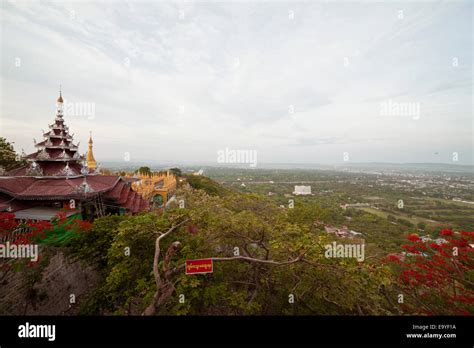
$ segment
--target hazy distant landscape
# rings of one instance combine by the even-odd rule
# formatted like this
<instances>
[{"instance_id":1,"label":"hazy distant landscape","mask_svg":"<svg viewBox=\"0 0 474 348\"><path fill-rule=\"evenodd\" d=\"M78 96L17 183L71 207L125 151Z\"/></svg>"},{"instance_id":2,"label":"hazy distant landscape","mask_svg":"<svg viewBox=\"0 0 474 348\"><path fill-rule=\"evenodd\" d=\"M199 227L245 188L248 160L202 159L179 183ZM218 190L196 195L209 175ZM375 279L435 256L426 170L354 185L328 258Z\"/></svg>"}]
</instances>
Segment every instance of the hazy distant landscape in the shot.
<instances>
[{"instance_id":1,"label":"hazy distant landscape","mask_svg":"<svg viewBox=\"0 0 474 348\"><path fill-rule=\"evenodd\" d=\"M474 165L439 163L342 163L329 165L302 163L259 163L255 169L319 169L323 170L360 171L400 172L424 171L429 172L433 171L442 172L455 172L470 174L474 174ZM247 163L237 164L230 164L222 165L215 162L194 162L190 161L184 162L160 161L150 161L102 161L101 165L105 168L116 170L124 169L130 169L145 165L157 170L169 167L179 167L185 170L196 170L208 168L239 168L244 169L249 167Z\"/></svg>"},{"instance_id":2,"label":"hazy distant landscape","mask_svg":"<svg viewBox=\"0 0 474 348\"><path fill-rule=\"evenodd\" d=\"M266 195L270 192L276 194L271 196L279 203L285 203L287 199L286 195L291 194L295 185L311 185L313 195L302 200L324 205L328 202L334 204L345 204L364 203L370 205L359 209L370 214L393 221L397 219L405 220L405 226L413 227L422 226L431 231L445 227L468 229L474 225L474 173L465 171L438 172L434 170L427 172L420 168L413 166L411 171L400 172L402 167L392 166L388 169L375 166L365 171L361 165L360 170L352 171L348 168L337 170L266 170L262 169L248 170L208 168L205 174L224 185L243 192L254 192ZM404 204L403 208L397 208L398 200L403 200Z\"/></svg>"}]
</instances>

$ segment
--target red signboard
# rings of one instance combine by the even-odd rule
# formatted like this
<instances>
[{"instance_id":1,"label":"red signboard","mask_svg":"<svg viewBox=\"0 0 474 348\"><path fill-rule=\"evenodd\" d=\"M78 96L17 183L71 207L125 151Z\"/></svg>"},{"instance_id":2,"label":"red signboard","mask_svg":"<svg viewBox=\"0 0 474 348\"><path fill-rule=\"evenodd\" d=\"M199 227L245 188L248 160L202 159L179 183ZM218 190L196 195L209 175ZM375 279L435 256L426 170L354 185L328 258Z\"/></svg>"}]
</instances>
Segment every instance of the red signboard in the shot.
<instances>
[{"instance_id":1,"label":"red signboard","mask_svg":"<svg viewBox=\"0 0 474 348\"><path fill-rule=\"evenodd\" d=\"M213 271L213 263L212 259L199 259L197 260L186 260L186 274L212 273Z\"/></svg>"}]
</instances>

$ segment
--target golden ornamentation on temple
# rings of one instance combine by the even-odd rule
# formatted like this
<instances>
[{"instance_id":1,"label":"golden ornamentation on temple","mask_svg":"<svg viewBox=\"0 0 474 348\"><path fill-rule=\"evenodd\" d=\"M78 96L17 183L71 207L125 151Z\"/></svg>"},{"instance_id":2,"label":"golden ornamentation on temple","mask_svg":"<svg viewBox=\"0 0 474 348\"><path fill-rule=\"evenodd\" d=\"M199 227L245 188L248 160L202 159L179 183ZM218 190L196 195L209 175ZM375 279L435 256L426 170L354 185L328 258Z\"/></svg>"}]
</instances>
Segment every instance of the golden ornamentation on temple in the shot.
<instances>
[{"instance_id":1,"label":"golden ornamentation on temple","mask_svg":"<svg viewBox=\"0 0 474 348\"><path fill-rule=\"evenodd\" d=\"M137 180L132 183L132 188L148 201L152 203L154 207L166 207L168 203L174 199L177 183L176 177L168 171L166 174L157 173L149 174L141 174L129 175L128 177Z\"/></svg>"}]
</instances>

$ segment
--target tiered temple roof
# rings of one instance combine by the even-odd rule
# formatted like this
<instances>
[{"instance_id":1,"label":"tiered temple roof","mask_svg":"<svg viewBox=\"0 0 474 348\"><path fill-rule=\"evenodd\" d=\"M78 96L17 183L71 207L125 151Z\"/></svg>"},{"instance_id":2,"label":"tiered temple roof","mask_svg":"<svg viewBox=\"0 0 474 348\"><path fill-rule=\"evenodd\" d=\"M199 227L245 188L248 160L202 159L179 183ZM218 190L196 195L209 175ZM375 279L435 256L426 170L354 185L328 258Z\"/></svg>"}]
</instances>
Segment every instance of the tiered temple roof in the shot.
<instances>
[{"instance_id":1,"label":"tiered temple roof","mask_svg":"<svg viewBox=\"0 0 474 348\"><path fill-rule=\"evenodd\" d=\"M73 144L73 138L64 122L63 115L63 101L61 92L57 102L57 108L55 120L49 127L49 132L43 132L44 140L35 144L37 151L29 155L22 156L28 164L7 172L4 176L0 176L0 211L7 210L13 212L39 205L50 205L54 202L66 207L71 198L81 202L91 201L100 197L106 206L114 208L123 208L127 211L134 213L147 209L150 203L132 189L130 181L119 176L107 175L100 175L96 168L87 168L84 156L79 155L79 144Z\"/></svg>"},{"instance_id":2,"label":"tiered temple roof","mask_svg":"<svg viewBox=\"0 0 474 348\"><path fill-rule=\"evenodd\" d=\"M25 166L18 168L7 173L8 176L33 176L37 177L46 176L80 176L82 167L80 163L83 158L79 153L79 144L74 144L73 139L73 135L69 133L69 129L64 121L62 92L57 100L57 106L56 115L53 123L48 125L48 131L42 134L44 139L40 142L35 141L36 152L22 157L28 162Z\"/></svg>"}]
</instances>

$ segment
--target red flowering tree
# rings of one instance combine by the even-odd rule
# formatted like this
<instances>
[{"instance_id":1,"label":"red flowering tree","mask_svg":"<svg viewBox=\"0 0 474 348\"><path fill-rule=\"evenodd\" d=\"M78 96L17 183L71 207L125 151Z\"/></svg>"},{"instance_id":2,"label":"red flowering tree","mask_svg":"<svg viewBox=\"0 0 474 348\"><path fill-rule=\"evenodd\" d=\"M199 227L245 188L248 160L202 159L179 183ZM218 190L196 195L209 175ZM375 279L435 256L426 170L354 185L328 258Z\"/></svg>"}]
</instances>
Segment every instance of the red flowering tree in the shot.
<instances>
[{"instance_id":1,"label":"red flowering tree","mask_svg":"<svg viewBox=\"0 0 474 348\"><path fill-rule=\"evenodd\" d=\"M0 213L0 234L5 234L15 229L18 225L18 221L16 220L15 219L15 215L11 213L1 212Z\"/></svg>"},{"instance_id":2,"label":"red flowering tree","mask_svg":"<svg viewBox=\"0 0 474 348\"><path fill-rule=\"evenodd\" d=\"M401 292L407 299L401 304L403 311L415 314L438 315L470 315L474 313L474 232L461 231L455 232L446 229L441 231L438 239L421 238L416 234L409 234L407 243L402 245L403 253L388 255L388 260L393 264L398 276L398 281Z\"/></svg>"},{"instance_id":3,"label":"red flowering tree","mask_svg":"<svg viewBox=\"0 0 474 348\"><path fill-rule=\"evenodd\" d=\"M83 231L89 230L92 226L90 222L78 219L68 220L67 217L66 212L61 212L51 221L36 221L28 220L25 222L20 222L15 219L15 215L11 213L0 213L0 237L6 237L11 243L18 244L25 244L46 242L59 241L64 241L65 236L70 237L76 233Z\"/></svg>"}]
</instances>

